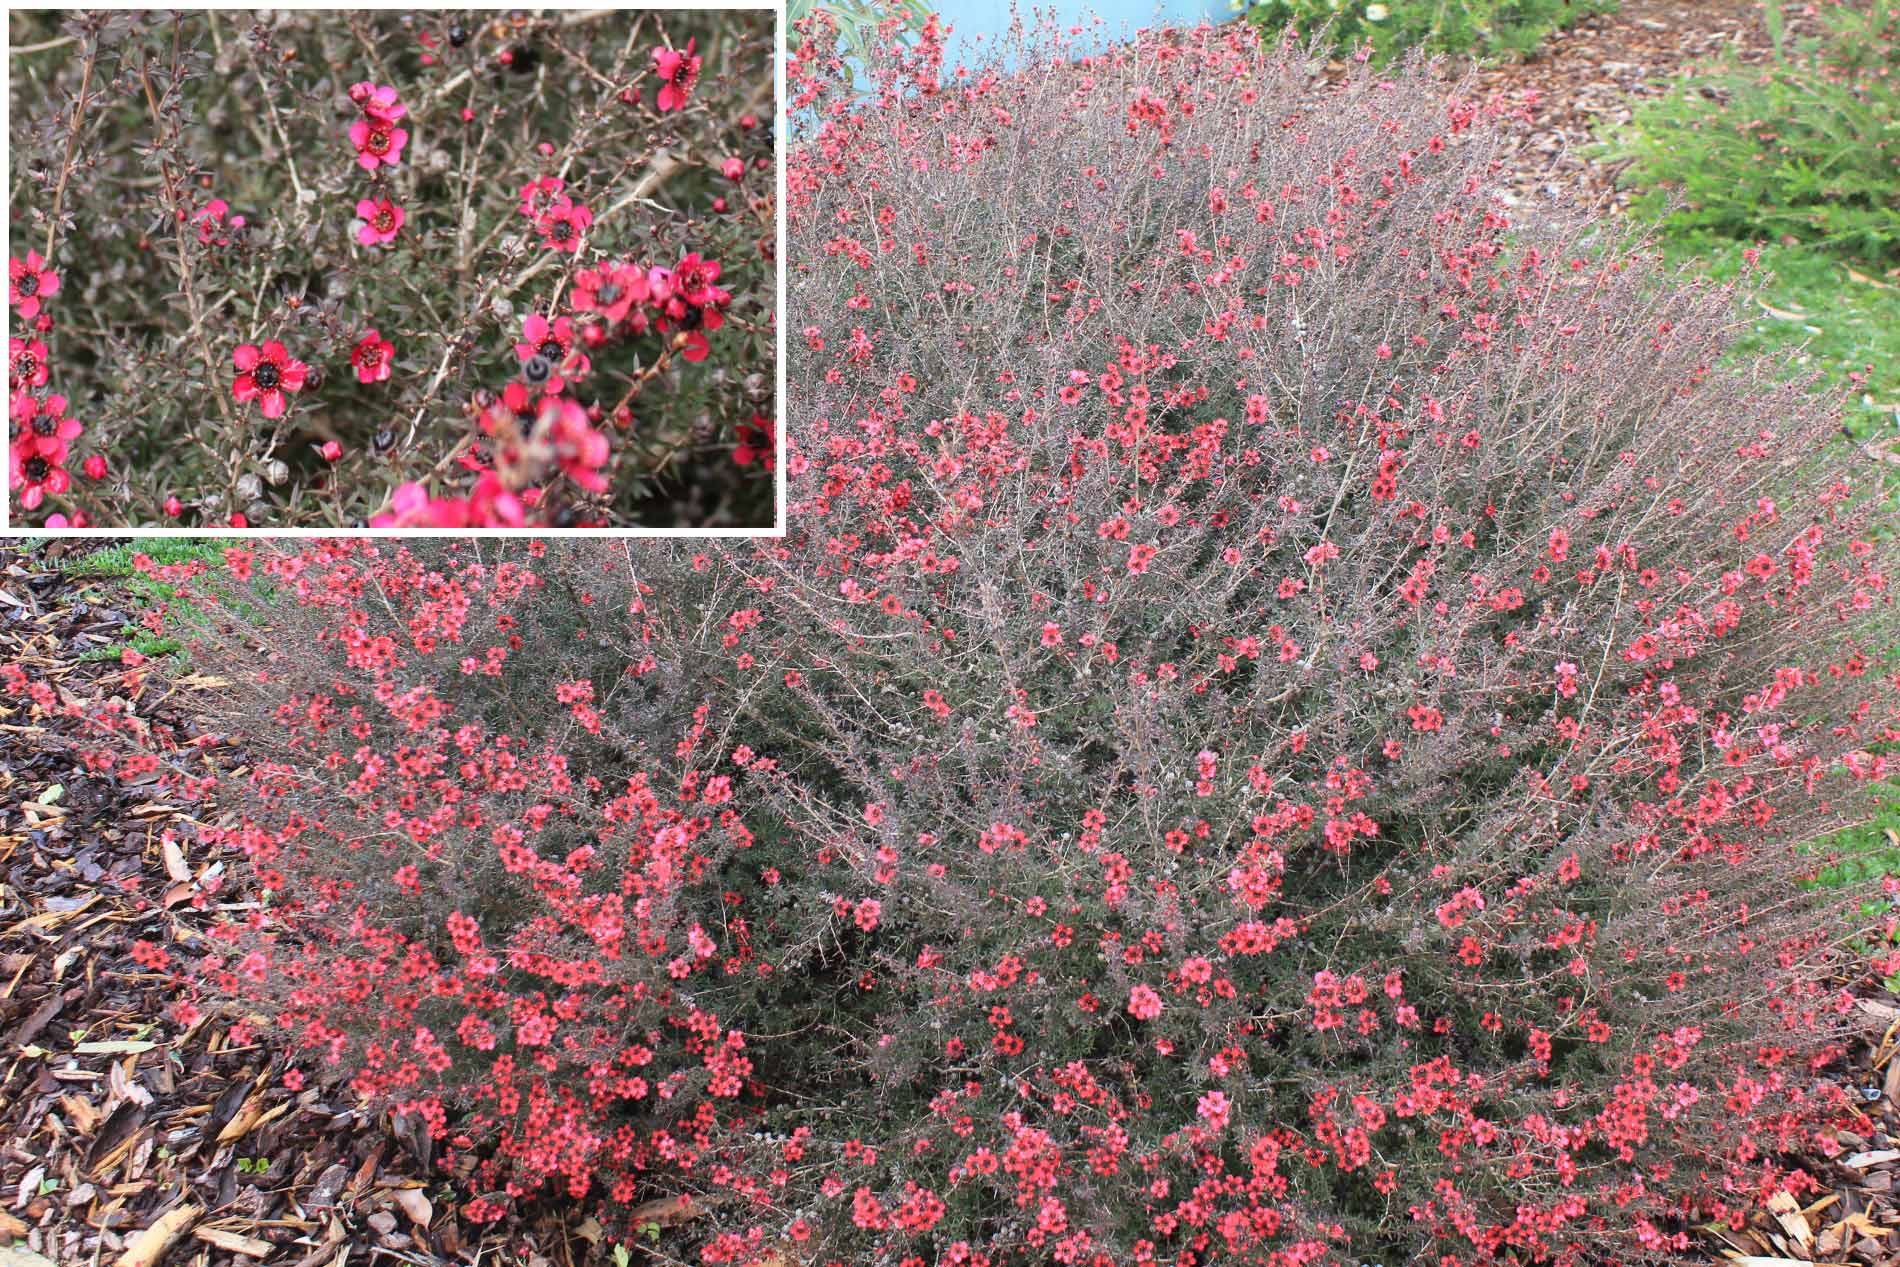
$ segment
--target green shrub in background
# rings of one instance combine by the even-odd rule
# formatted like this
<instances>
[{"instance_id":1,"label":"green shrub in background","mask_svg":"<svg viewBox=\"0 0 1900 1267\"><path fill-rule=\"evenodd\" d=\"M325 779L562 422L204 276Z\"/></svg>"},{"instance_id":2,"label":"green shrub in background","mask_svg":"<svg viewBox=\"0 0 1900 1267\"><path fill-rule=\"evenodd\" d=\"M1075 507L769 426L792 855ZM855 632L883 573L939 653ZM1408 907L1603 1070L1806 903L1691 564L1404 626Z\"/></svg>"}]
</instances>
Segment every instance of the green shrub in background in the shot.
<instances>
[{"instance_id":1,"label":"green shrub in background","mask_svg":"<svg viewBox=\"0 0 1900 1267\"><path fill-rule=\"evenodd\" d=\"M1370 42L1375 60L1383 61L1410 47L1425 47L1428 51L1470 55L1523 57L1533 51L1550 31L1569 26L1583 16L1615 10L1617 0L1269 0L1250 4L1236 3L1249 21L1271 32L1293 25L1303 36L1330 22L1329 37L1344 48Z\"/></svg>"},{"instance_id":2,"label":"green shrub in background","mask_svg":"<svg viewBox=\"0 0 1900 1267\"><path fill-rule=\"evenodd\" d=\"M788 51L797 52L811 29L810 19L819 13L828 18L835 32L841 59L854 68L862 68L873 50L888 40L879 31L883 24L894 23L892 34L900 37L920 31L933 12L925 0L834 0L822 4L815 0L787 0L786 19Z\"/></svg>"},{"instance_id":3,"label":"green shrub in background","mask_svg":"<svg viewBox=\"0 0 1900 1267\"><path fill-rule=\"evenodd\" d=\"M1900 6L1893 0L1829 0L1817 10L1823 33L1801 40L1790 39L1777 4L1765 5L1777 61L1766 69L1733 65L1685 77L1670 94L1638 108L1629 124L1610 133L1601 155L1629 162L1622 181L1641 190L1631 210L1664 217L1672 229L1704 231L1733 238L1811 243L1836 255L1890 265L1900 261Z\"/></svg>"}]
</instances>

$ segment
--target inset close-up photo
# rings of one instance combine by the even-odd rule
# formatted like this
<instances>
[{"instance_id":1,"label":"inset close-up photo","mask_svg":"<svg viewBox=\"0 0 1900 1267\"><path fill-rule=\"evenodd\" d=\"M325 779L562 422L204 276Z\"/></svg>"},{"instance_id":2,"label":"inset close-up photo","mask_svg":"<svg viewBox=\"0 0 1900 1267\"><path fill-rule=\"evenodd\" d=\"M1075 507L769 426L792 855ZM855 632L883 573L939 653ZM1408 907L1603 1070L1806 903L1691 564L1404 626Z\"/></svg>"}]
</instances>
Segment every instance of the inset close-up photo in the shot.
<instances>
[{"instance_id":1,"label":"inset close-up photo","mask_svg":"<svg viewBox=\"0 0 1900 1267\"><path fill-rule=\"evenodd\" d=\"M777 527L779 219L774 9L10 11L9 521L14 527L521 528L769 532Z\"/></svg>"}]
</instances>

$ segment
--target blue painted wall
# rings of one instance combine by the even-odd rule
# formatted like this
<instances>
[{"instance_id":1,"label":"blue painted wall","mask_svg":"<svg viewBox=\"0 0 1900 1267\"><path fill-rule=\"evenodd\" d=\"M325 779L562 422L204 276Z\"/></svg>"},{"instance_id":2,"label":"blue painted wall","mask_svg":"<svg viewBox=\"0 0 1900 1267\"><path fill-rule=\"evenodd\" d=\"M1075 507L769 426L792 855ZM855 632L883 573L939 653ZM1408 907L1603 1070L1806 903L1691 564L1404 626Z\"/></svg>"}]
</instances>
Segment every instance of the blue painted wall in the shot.
<instances>
[{"instance_id":1,"label":"blue painted wall","mask_svg":"<svg viewBox=\"0 0 1900 1267\"><path fill-rule=\"evenodd\" d=\"M1034 26L1036 15L1052 13L1062 26L1091 26L1094 19L1101 19L1096 40L1132 34L1137 29L1162 25L1193 25L1205 20L1218 22L1230 20L1237 15L1227 0L1094 0L1090 4L1079 0L1043 0L1031 9L1031 0L1018 0L1027 25ZM959 60L973 61L979 48L989 47L1008 28L1011 18L1011 0L937 0L934 6L941 20L953 29L944 55L946 67L954 67Z\"/></svg>"}]
</instances>

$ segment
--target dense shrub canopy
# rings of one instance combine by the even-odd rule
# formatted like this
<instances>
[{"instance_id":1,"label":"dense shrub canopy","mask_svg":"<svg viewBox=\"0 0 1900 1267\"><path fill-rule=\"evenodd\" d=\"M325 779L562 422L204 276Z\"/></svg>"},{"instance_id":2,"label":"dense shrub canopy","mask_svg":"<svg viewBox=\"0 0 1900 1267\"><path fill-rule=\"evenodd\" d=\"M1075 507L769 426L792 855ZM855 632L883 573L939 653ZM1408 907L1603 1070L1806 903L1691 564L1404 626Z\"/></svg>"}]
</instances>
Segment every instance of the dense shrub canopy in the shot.
<instances>
[{"instance_id":1,"label":"dense shrub canopy","mask_svg":"<svg viewBox=\"0 0 1900 1267\"><path fill-rule=\"evenodd\" d=\"M793 154L790 536L742 545L312 543L229 555L226 572L194 581L242 694L222 728L247 746L240 818L213 838L244 850L275 897L269 912L194 955L206 1002L234 996L275 1023L306 1069L428 1118L483 1185L477 1213L552 1185L627 1202L680 1192L702 1216L665 1232L705 1263L1204 1263L1645 1261L1684 1246L1694 1221L1744 1218L1855 1114L1830 1077L1845 1001L1825 984L1846 930L1840 900L1799 883L1825 860L1810 844L1862 814L1896 731L1890 540L1869 531L1867 495L1829 445L1830 411L1757 368L1716 370L1730 297L1662 275L1600 228L1516 225L1486 193L1489 114L1414 70L1317 91L1298 52L1260 47L1244 29L1166 32L1074 63L1040 52L942 87L930 32L867 106L834 108L821 52L791 68L815 125Z\"/></svg>"}]
</instances>

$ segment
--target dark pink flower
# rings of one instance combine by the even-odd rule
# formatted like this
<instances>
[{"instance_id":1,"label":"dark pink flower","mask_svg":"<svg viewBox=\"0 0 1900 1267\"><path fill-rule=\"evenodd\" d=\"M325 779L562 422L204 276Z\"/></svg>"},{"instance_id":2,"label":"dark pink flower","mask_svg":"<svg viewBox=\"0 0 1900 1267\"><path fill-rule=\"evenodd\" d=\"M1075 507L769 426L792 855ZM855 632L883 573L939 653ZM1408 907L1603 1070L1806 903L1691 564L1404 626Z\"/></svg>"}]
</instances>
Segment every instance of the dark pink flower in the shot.
<instances>
[{"instance_id":1,"label":"dark pink flower","mask_svg":"<svg viewBox=\"0 0 1900 1267\"><path fill-rule=\"evenodd\" d=\"M564 189L564 182L560 177L546 176L526 183L520 191L521 202L520 213L531 218L537 217L554 205L555 198Z\"/></svg>"},{"instance_id":2,"label":"dark pink flower","mask_svg":"<svg viewBox=\"0 0 1900 1267\"><path fill-rule=\"evenodd\" d=\"M230 239L221 235L221 230L227 226L226 216L230 208L224 199L213 199L197 212L195 218L200 243L230 246ZM241 214L229 217L228 228L232 230L242 229L247 221Z\"/></svg>"},{"instance_id":3,"label":"dark pink flower","mask_svg":"<svg viewBox=\"0 0 1900 1267\"><path fill-rule=\"evenodd\" d=\"M593 218L590 210L566 197L560 197L540 219L537 224L547 246L555 250L570 253L577 253Z\"/></svg>"},{"instance_id":4,"label":"dark pink flower","mask_svg":"<svg viewBox=\"0 0 1900 1267\"><path fill-rule=\"evenodd\" d=\"M308 368L305 364L290 357L286 348L280 341L268 340L260 347L248 344L242 345L234 351L234 362L239 372L232 386L233 396L242 403L259 398L264 416L273 419L282 417L286 409L285 392L299 392L305 384Z\"/></svg>"},{"instance_id":5,"label":"dark pink flower","mask_svg":"<svg viewBox=\"0 0 1900 1267\"><path fill-rule=\"evenodd\" d=\"M351 98L362 110L367 119L385 124L392 125L406 116L407 108L397 100L397 90L391 86L378 86L366 80L350 86L349 93Z\"/></svg>"},{"instance_id":6,"label":"dark pink flower","mask_svg":"<svg viewBox=\"0 0 1900 1267\"><path fill-rule=\"evenodd\" d=\"M82 469L87 478L96 481L105 479L108 474L108 466L107 459L101 454L95 453L88 456L82 464Z\"/></svg>"},{"instance_id":7,"label":"dark pink flower","mask_svg":"<svg viewBox=\"0 0 1900 1267\"><path fill-rule=\"evenodd\" d=\"M586 409L571 399L562 397L544 402L537 429L552 449L560 469L577 485L595 493L607 491L608 483L601 472L609 457L609 445L606 435L591 426Z\"/></svg>"},{"instance_id":8,"label":"dark pink flower","mask_svg":"<svg viewBox=\"0 0 1900 1267\"><path fill-rule=\"evenodd\" d=\"M32 319L40 313L43 299L52 297L60 289L60 278L35 251L29 250L24 261L13 259L9 260L10 302L17 305L21 318Z\"/></svg>"},{"instance_id":9,"label":"dark pink flower","mask_svg":"<svg viewBox=\"0 0 1900 1267\"><path fill-rule=\"evenodd\" d=\"M10 387L14 388L43 386L49 381L50 369L47 363L47 346L38 339L10 338L10 365L9 369Z\"/></svg>"},{"instance_id":10,"label":"dark pink flower","mask_svg":"<svg viewBox=\"0 0 1900 1267\"><path fill-rule=\"evenodd\" d=\"M702 58L694 54L696 39L690 39L684 52L670 48L656 48L652 54L654 71L664 81L657 95L658 110L665 113L684 109L701 69Z\"/></svg>"},{"instance_id":11,"label":"dark pink flower","mask_svg":"<svg viewBox=\"0 0 1900 1267\"><path fill-rule=\"evenodd\" d=\"M358 151L357 162L367 170L375 171L379 165L396 166L400 159L401 151L408 138L408 131L381 120L365 118L354 121L348 135Z\"/></svg>"},{"instance_id":12,"label":"dark pink flower","mask_svg":"<svg viewBox=\"0 0 1900 1267\"><path fill-rule=\"evenodd\" d=\"M385 381L390 377L394 351L393 344L381 338L377 329L371 328L366 331L352 350L350 359L360 383L369 383Z\"/></svg>"},{"instance_id":13,"label":"dark pink flower","mask_svg":"<svg viewBox=\"0 0 1900 1267\"><path fill-rule=\"evenodd\" d=\"M431 498L422 484L411 482L399 486L392 499L389 511L371 518L370 527L419 528L519 527L525 523L525 510L520 499L507 489L493 471L481 474L469 498Z\"/></svg>"},{"instance_id":14,"label":"dark pink flower","mask_svg":"<svg viewBox=\"0 0 1900 1267\"><path fill-rule=\"evenodd\" d=\"M359 242L365 246L389 244L394 241L406 218L404 209L387 199L366 199L359 200L356 206L356 214L362 222L357 232Z\"/></svg>"}]
</instances>

